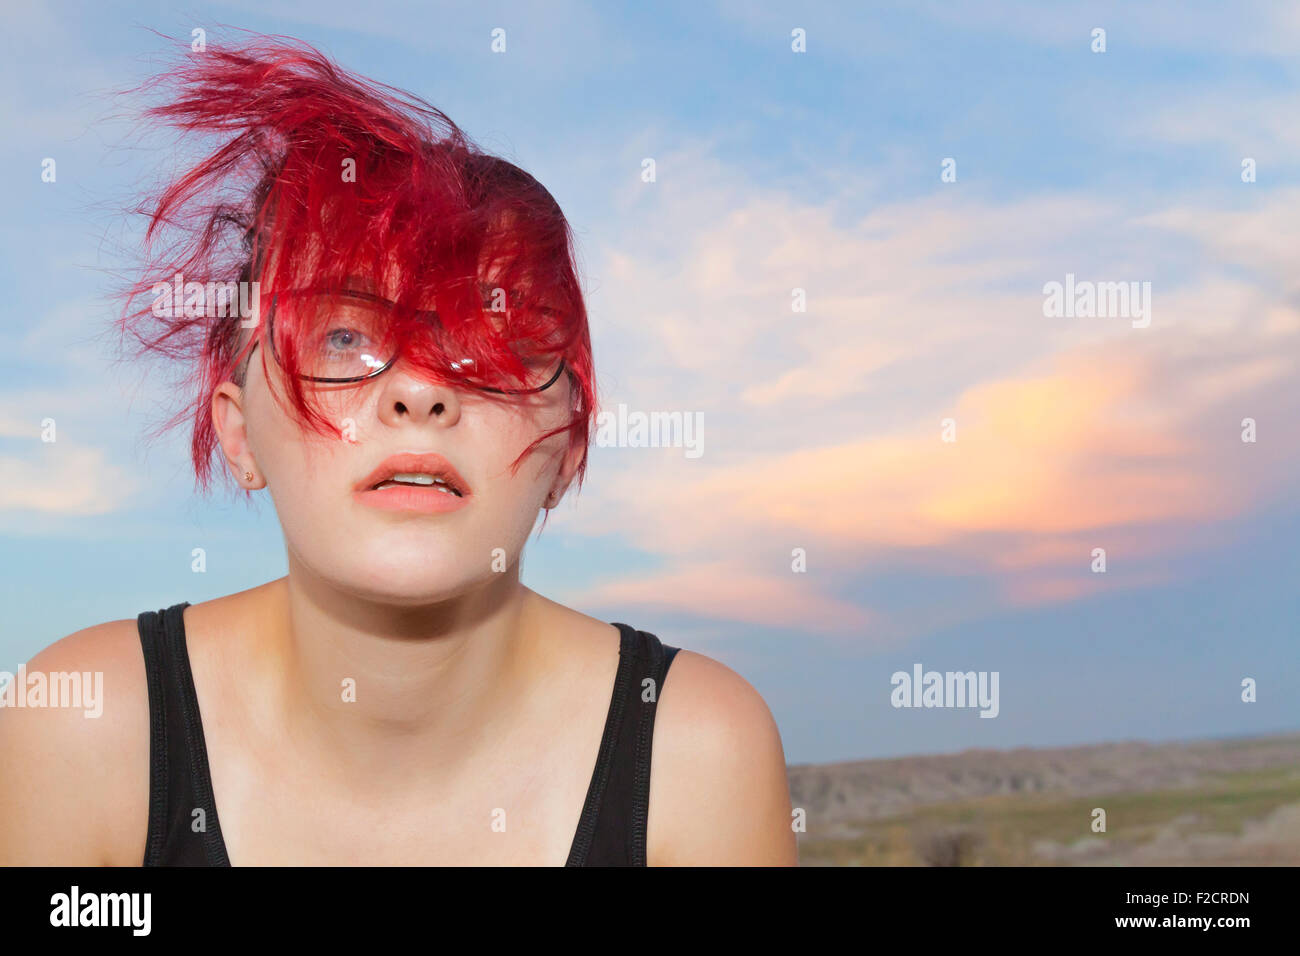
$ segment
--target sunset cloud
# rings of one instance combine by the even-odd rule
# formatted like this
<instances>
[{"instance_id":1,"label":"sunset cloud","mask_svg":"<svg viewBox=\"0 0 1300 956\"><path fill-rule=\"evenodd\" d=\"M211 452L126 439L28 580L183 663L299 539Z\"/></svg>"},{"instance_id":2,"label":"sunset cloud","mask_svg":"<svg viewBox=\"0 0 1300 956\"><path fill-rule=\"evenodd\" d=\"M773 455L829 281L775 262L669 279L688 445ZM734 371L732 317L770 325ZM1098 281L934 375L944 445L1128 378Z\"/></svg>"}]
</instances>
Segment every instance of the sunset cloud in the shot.
<instances>
[{"instance_id":1,"label":"sunset cloud","mask_svg":"<svg viewBox=\"0 0 1300 956\"><path fill-rule=\"evenodd\" d=\"M563 518L568 531L596 534L616 520L633 546L668 559L670 570L634 588L640 600L665 608L706 605L741 622L792 605L828 620L844 620L844 585L874 569L900 564L988 577L991 594L1011 606L1073 601L1103 590L1155 586L1168 579L1159 564L1187 541L1189 529L1238 516L1273 499L1290 472L1285 437L1297 434L1295 420L1269 420L1278 431L1258 443L1243 443L1241 420L1297 401L1300 313L1282 303L1300 236L1263 202L1244 212L1182 207L1138 216L1113 206L1048 196L1002 205L929 198L875 210L859 223L839 227L828 212L767 196L704 224L690 221L690 204L671 204L692 237L670 285L643 271L615 268L611 297L623 304L616 339L633 330L635 360L615 358L618 401L655 408L670 387L684 410L703 409L707 434L703 459L688 462L667 448L599 450L596 478L579 511ZM1133 229L1162 249L1190 242L1204 270L1179 280L1155 281L1155 322L1144 330L1122 319L1045 319L1041 286L1071 270L1100 279L1145 280L1168 271L1167 253L1146 255ZM806 579L771 569L794 547L806 547L839 573ZM1094 547L1120 558L1120 573L1089 572ZM790 314L792 287L807 288L810 309ZM616 601L633 595L608 584L591 595ZM690 374L669 379L659 364L687 364ZM1274 245L1264 257L1251 238L1267 231ZM863 619L880 628L880 616L863 605ZM948 419L956 440L942 440Z\"/></svg>"}]
</instances>

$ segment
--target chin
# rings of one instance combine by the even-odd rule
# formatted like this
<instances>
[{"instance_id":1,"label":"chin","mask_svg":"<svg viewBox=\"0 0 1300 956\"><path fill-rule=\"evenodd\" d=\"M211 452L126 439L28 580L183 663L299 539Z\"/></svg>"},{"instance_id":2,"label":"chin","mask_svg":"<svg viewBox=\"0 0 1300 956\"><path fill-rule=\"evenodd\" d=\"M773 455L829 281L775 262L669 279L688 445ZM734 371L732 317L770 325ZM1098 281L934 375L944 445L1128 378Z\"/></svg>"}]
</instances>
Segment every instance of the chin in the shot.
<instances>
[{"instance_id":1,"label":"chin","mask_svg":"<svg viewBox=\"0 0 1300 956\"><path fill-rule=\"evenodd\" d=\"M335 568L330 576L336 580L340 589L363 599L390 605L414 607L436 603L458 597L491 576L486 561L482 562L483 570L477 573L471 570L464 559L449 551L432 552L425 546L408 553L400 549L385 549L382 553L370 554L364 548L354 551L344 566Z\"/></svg>"}]
</instances>

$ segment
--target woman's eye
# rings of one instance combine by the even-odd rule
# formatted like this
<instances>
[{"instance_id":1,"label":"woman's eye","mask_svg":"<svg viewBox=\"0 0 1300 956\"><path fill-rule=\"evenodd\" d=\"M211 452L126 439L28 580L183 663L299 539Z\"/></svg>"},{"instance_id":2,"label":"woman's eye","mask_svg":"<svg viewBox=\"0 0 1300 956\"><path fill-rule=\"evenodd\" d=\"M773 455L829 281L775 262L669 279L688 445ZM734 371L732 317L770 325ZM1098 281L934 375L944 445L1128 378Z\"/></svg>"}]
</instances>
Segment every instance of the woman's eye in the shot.
<instances>
[{"instance_id":1,"label":"woman's eye","mask_svg":"<svg viewBox=\"0 0 1300 956\"><path fill-rule=\"evenodd\" d=\"M326 343L329 348L338 351L348 351L362 346L366 337L357 330L349 328L337 328L326 333Z\"/></svg>"}]
</instances>

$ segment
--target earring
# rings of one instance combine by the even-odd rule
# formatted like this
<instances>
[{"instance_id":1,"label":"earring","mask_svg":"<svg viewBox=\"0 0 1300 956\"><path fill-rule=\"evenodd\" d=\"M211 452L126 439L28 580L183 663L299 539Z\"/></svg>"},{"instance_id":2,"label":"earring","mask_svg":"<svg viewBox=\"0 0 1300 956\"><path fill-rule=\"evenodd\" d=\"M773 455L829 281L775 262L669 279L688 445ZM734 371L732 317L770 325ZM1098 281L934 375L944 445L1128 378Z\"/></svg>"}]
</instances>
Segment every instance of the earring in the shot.
<instances>
[{"instance_id":1,"label":"earring","mask_svg":"<svg viewBox=\"0 0 1300 956\"><path fill-rule=\"evenodd\" d=\"M249 482L253 480L254 476L251 471L245 471L244 476L245 480Z\"/></svg>"}]
</instances>

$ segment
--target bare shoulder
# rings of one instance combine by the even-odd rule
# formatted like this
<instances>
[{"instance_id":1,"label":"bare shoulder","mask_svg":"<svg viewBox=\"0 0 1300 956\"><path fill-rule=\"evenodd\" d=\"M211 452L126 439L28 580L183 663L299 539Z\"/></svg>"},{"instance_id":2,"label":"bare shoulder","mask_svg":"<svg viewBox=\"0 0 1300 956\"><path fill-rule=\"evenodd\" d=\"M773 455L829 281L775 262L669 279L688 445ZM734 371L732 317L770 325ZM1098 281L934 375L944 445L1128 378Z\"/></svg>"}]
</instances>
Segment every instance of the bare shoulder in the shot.
<instances>
[{"instance_id":1,"label":"bare shoulder","mask_svg":"<svg viewBox=\"0 0 1300 956\"><path fill-rule=\"evenodd\" d=\"M713 658L683 649L675 657L662 687L656 715L652 755L648 861L652 865L796 865L796 841L791 825L791 803L783 749L777 724L761 695L738 673Z\"/></svg>"},{"instance_id":2,"label":"bare shoulder","mask_svg":"<svg viewBox=\"0 0 1300 956\"><path fill-rule=\"evenodd\" d=\"M0 865L138 865L143 858L148 809L149 716L147 683L136 620L124 619L94 625L62 638L33 657L13 679L0 714L0 808Z\"/></svg>"},{"instance_id":3,"label":"bare shoulder","mask_svg":"<svg viewBox=\"0 0 1300 956\"><path fill-rule=\"evenodd\" d=\"M653 737L646 861L652 865L797 865L797 846L791 823L791 804L784 754L778 728L764 699L741 675L711 657L682 649L675 656L659 692ZM599 728L608 699L590 694L590 687L610 687L618 664L619 630L611 624L534 594L529 597L537 617L548 625L535 630L557 636L550 642L551 668L575 683L575 698L596 701L586 723ZM667 645L675 642L658 634Z\"/></svg>"},{"instance_id":4,"label":"bare shoulder","mask_svg":"<svg viewBox=\"0 0 1300 956\"><path fill-rule=\"evenodd\" d=\"M541 651L549 658L562 661L564 669L573 676L600 686L610 683L618 662L620 636L618 629L611 624L554 601L529 589L526 607L529 621L538 625L525 628L533 634L550 636Z\"/></svg>"}]
</instances>

